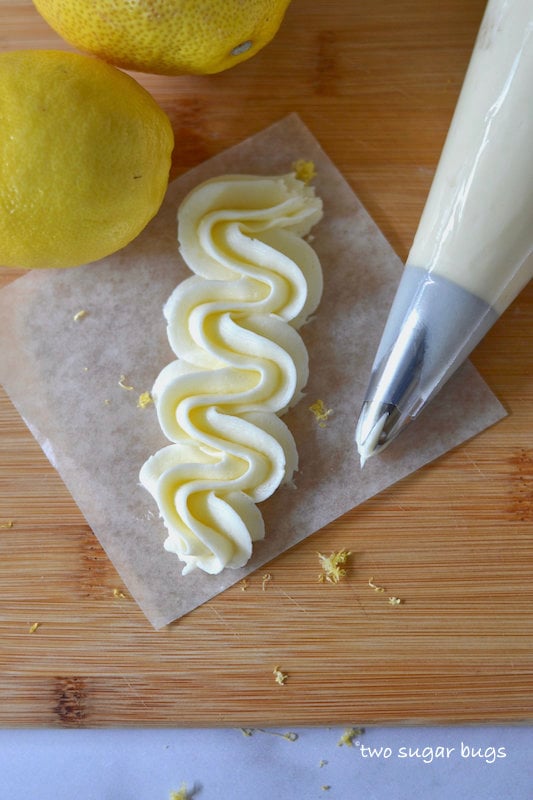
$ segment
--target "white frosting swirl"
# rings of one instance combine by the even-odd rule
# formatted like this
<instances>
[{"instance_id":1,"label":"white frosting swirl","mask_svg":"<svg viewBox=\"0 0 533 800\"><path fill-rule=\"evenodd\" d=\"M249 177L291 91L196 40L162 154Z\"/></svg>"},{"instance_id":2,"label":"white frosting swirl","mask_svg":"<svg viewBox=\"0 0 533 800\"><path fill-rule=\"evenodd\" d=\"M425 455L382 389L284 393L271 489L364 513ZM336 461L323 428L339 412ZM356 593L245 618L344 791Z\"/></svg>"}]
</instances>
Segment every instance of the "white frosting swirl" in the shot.
<instances>
[{"instance_id":1,"label":"white frosting swirl","mask_svg":"<svg viewBox=\"0 0 533 800\"><path fill-rule=\"evenodd\" d=\"M307 351L297 330L317 307L322 291L322 272L317 256L303 237L322 216L322 204L313 189L292 175L265 177L233 175L209 180L187 195L178 212L180 251L194 274L177 287L164 307L169 343L178 358L163 369L155 382L152 393L163 432L172 443L147 460L140 472L140 481L155 498L168 533L164 548L175 553L185 563L184 574L197 567L214 574L226 567L241 568L251 556L252 542L264 537L263 519L256 505L270 496L282 482L290 480L298 462L294 439L279 415L299 400L308 377Z\"/></svg>"}]
</instances>

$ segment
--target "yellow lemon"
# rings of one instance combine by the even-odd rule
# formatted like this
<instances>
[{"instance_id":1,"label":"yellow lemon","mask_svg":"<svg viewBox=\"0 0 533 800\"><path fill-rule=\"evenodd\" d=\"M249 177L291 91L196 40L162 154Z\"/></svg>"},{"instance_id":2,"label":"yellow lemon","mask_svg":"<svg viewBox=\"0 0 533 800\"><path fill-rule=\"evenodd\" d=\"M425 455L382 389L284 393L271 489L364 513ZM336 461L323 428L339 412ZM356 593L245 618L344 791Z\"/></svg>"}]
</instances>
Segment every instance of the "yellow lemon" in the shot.
<instances>
[{"instance_id":1,"label":"yellow lemon","mask_svg":"<svg viewBox=\"0 0 533 800\"><path fill-rule=\"evenodd\" d=\"M144 72L169 75L188 74L208 74L223 71L253 56L272 39L278 30L290 0L136 0L132 3L119 0L34 0L34 5L49 24L67 41L78 48L122 68Z\"/></svg>"},{"instance_id":2,"label":"yellow lemon","mask_svg":"<svg viewBox=\"0 0 533 800\"><path fill-rule=\"evenodd\" d=\"M0 53L0 254L0 265L11 267L57 267L74 266L101 258L121 248L135 238L159 209L167 187L173 141L173 133L168 118L149 93L130 76L99 60L80 54L51 51L26 51Z\"/></svg>"}]
</instances>

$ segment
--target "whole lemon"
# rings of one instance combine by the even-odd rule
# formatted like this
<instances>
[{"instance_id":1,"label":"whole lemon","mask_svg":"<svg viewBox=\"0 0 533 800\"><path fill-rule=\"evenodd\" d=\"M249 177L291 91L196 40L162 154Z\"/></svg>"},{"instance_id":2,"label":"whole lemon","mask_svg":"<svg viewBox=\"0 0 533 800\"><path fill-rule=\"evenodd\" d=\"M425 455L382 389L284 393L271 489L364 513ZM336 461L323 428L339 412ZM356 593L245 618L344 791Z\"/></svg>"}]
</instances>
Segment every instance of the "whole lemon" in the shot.
<instances>
[{"instance_id":1,"label":"whole lemon","mask_svg":"<svg viewBox=\"0 0 533 800\"><path fill-rule=\"evenodd\" d=\"M149 93L130 76L99 60L75 53L24 50L0 53L0 264L9 267L66 267L97 260L121 248L135 238L159 209L167 187L173 141L173 133L168 118Z\"/></svg>"},{"instance_id":2,"label":"whole lemon","mask_svg":"<svg viewBox=\"0 0 533 800\"><path fill-rule=\"evenodd\" d=\"M34 5L49 24L67 41L81 50L95 55L119 67L144 72L169 75L190 74L208 74L223 71L253 56L272 39L278 30L290 0L137 0L130 2L118 0L34 0Z\"/></svg>"}]
</instances>

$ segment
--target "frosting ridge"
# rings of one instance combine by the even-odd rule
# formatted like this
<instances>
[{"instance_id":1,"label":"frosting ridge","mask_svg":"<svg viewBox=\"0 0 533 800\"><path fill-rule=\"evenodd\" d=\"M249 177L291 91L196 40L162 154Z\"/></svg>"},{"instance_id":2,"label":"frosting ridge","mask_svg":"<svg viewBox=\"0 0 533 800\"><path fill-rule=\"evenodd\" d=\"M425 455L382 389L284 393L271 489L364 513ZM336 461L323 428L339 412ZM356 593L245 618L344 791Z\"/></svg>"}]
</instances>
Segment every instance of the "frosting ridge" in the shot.
<instances>
[{"instance_id":1,"label":"frosting ridge","mask_svg":"<svg viewBox=\"0 0 533 800\"><path fill-rule=\"evenodd\" d=\"M294 439L280 415L299 400L308 378L308 356L298 330L318 305L322 290L322 273L317 254L303 238L322 215L322 203L311 188L291 174L278 177L228 175L202 183L185 198L178 212L178 235L181 255L194 274L178 285L164 306L168 340L177 358L161 370L152 391L161 429L171 443L149 458L140 471L140 481L156 500L168 534L164 547L185 562L184 574L197 567L214 574L226 567L241 568L250 558L253 542L264 537L264 523L256 504L268 498L283 481L290 481L298 460Z\"/></svg>"}]
</instances>

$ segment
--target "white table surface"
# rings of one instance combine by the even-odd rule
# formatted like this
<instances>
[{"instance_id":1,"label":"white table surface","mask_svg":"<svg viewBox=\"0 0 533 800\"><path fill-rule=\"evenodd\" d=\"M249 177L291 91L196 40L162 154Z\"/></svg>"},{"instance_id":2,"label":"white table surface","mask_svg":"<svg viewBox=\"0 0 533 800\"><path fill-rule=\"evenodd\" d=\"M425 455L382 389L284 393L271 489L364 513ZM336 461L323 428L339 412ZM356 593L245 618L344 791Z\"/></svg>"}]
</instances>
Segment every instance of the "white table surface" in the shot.
<instances>
[{"instance_id":1,"label":"white table surface","mask_svg":"<svg viewBox=\"0 0 533 800\"><path fill-rule=\"evenodd\" d=\"M0 800L170 800L171 793L186 785L189 799L205 800L243 798L254 800L310 800L314 798L372 800L526 800L533 798L533 727L525 726L366 728L350 746L338 744L346 728L307 728L255 730L248 736L239 729L0 730ZM284 734L297 734L297 739L286 738Z\"/></svg>"}]
</instances>

